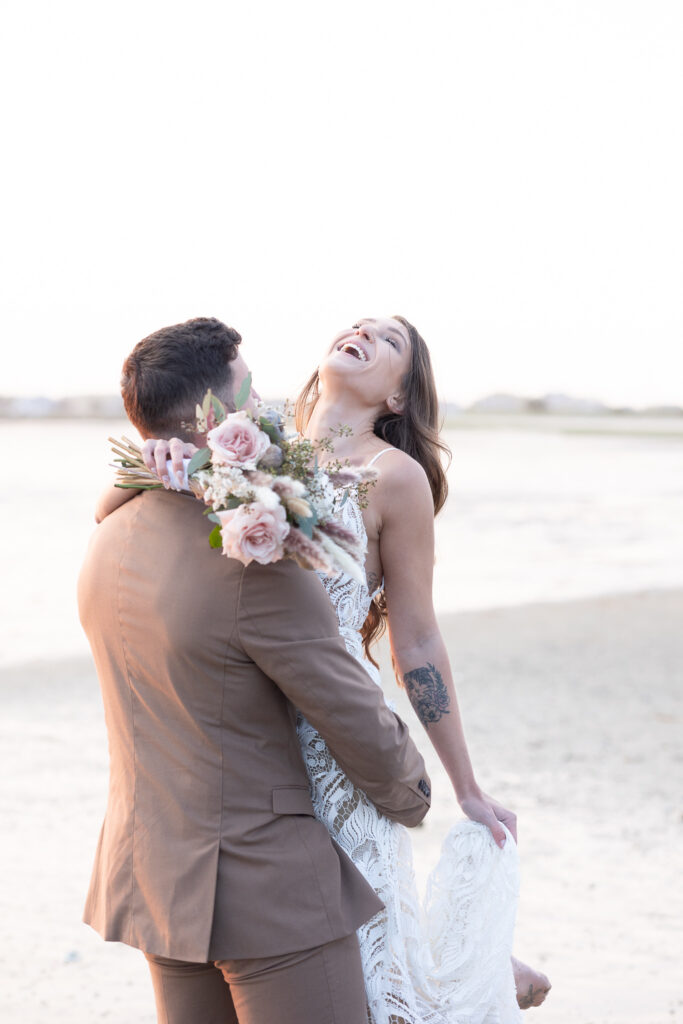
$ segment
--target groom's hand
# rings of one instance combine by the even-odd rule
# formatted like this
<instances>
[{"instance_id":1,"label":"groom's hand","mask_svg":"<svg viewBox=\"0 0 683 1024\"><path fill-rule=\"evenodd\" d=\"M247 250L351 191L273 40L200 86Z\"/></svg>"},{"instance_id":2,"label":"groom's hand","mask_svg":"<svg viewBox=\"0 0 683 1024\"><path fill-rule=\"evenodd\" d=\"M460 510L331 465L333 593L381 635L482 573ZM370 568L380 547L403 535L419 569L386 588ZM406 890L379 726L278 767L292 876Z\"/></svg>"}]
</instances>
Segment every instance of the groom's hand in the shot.
<instances>
[{"instance_id":1,"label":"groom's hand","mask_svg":"<svg viewBox=\"0 0 683 1024\"><path fill-rule=\"evenodd\" d=\"M460 801L461 808L470 820L477 821L487 826L490 830L497 845L502 849L506 840L506 834L500 823L505 825L517 843L517 824L516 815L482 792L471 795Z\"/></svg>"}]
</instances>

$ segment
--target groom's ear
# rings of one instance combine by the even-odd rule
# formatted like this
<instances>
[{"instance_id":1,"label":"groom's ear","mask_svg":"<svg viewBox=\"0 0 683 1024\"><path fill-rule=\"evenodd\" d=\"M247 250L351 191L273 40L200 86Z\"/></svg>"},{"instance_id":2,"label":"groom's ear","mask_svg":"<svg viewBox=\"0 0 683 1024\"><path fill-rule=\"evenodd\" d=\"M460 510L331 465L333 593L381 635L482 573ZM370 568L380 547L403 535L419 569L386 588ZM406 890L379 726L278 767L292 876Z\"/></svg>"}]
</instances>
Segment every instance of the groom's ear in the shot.
<instances>
[{"instance_id":1,"label":"groom's ear","mask_svg":"<svg viewBox=\"0 0 683 1024\"><path fill-rule=\"evenodd\" d=\"M224 407L227 414L234 413L235 411L235 398L231 382L227 387L216 392L216 396L220 401Z\"/></svg>"}]
</instances>

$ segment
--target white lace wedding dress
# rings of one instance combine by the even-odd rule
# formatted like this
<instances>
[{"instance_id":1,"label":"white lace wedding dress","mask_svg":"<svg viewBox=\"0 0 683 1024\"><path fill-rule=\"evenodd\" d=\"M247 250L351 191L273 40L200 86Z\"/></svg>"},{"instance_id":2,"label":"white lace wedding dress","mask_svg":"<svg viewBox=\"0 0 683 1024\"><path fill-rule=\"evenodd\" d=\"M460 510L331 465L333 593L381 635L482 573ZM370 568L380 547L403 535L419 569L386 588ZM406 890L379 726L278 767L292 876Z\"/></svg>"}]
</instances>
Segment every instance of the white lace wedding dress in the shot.
<instances>
[{"instance_id":1,"label":"white lace wedding dress","mask_svg":"<svg viewBox=\"0 0 683 1024\"><path fill-rule=\"evenodd\" d=\"M310 780L315 813L384 902L386 908L358 930L366 988L369 1024L511 1024L520 1020L510 959L518 890L518 864L515 844L509 839L502 851L497 848L487 827L467 820L456 824L446 836L438 863L429 878L424 902L419 900L413 870L409 830L381 815L363 792L353 785L338 766L320 735L299 715L298 733ZM366 586L343 574L335 578L320 576L338 615L340 633L350 653L360 661L379 686L379 672L364 658L360 633L372 599ZM365 539L362 515L357 502L350 496L337 510L344 524Z\"/></svg>"}]
</instances>

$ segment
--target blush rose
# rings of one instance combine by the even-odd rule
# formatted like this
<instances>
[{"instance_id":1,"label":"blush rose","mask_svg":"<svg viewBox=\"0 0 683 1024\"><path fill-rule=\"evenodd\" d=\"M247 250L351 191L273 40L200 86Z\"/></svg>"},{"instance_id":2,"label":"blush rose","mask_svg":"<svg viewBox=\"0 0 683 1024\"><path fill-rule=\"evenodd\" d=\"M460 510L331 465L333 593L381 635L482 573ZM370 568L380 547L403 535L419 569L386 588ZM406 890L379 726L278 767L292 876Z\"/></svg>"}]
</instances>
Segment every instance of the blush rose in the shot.
<instances>
[{"instance_id":1,"label":"blush rose","mask_svg":"<svg viewBox=\"0 0 683 1024\"><path fill-rule=\"evenodd\" d=\"M220 511L216 513L220 520L222 533L223 553L247 565L253 560L263 564L268 564L280 560L284 555L283 543L290 530L283 507L279 504L275 509L270 509L260 502L254 502L248 505L240 505L237 509Z\"/></svg>"},{"instance_id":2,"label":"blush rose","mask_svg":"<svg viewBox=\"0 0 683 1024\"><path fill-rule=\"evenodd\" d=\"M222 423L207 433L207 446L212 451L212 463L247 469L256 469L257 464L271 444L269 437L255 424L246 411L229 414Z\"/></svg>"}]
</instances>

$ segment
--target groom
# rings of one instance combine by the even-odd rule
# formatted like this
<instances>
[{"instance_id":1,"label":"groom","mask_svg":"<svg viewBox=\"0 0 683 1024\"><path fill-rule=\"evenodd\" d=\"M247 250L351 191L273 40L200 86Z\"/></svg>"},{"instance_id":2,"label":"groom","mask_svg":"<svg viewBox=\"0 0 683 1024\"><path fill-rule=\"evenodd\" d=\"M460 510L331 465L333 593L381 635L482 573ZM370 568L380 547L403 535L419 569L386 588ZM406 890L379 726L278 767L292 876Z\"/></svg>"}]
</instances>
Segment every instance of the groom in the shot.
<instances>
[{"instance_id":1,"label":"groom","mask_svg":"<svg viewBox=\"0 0 683 1024\"><path fill-rule=\"evenodd\" d=\"M103 696L110 751L109 797L85 911L85 920L106 939L123 942L143 950L151 967L159 1020L171 1024L304 1024L366 1024L364 987L356 929L382 908L381 901L314 816L295 726L297 708L318 729L346 773L386 815L407 825L417 825L429 808L429 786L423 762L400 719L387 709L380 691L343 645L332 606L317 576L288 561L246 567L211 549L202 505L191 496L160 490L145 492L107 517L93 535L79 582L79 611L93 652ZM248 370L238 350L240 335L217 320L201 318L157 331L138 344L124 364L122 390L128 416L144 438L177 436L209 386L228 407Z\"/></svg>"}]
</instances>

